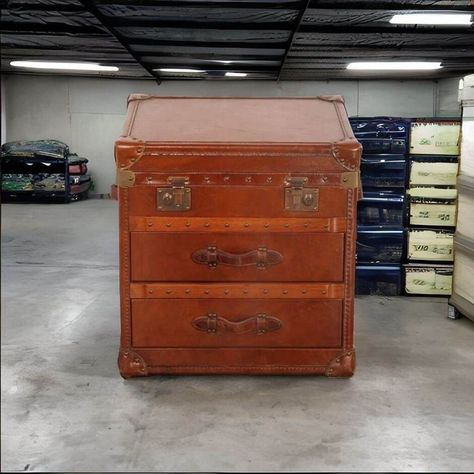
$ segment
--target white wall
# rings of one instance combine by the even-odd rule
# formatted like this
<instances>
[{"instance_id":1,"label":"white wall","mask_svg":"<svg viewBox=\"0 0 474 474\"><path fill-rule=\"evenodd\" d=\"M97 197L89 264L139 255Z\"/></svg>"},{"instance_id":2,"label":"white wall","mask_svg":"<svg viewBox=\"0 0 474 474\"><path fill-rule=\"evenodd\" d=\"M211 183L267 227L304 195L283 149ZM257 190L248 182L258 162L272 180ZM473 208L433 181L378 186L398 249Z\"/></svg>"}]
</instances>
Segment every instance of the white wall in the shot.
<instances>
[{"instance_id":1,"label":"white wall","mask_svg":"<svg viewBox=\"0 0 474 474\"><path fill-rule=\"evenodd\" d=\"M72 151L88 158L97 193L108 193L115 178L113 143L120 134L125 116L127 96L132 93L150 93L162 95L229 96L313 96L325 94L339 94L344 96L349 114L362 116L385 115L410 117L435 116L440 106L444 114L453 114L455 99L457 95L457 81L438 83L426 80L414 81L301 81L288 82L244 81L215 82L211 81L167 81L158 86L154 81L83 78L59 76L37 76L7 75L5 79L7 141L54 138L68 143Z\"/></svg>"}]
</instances>

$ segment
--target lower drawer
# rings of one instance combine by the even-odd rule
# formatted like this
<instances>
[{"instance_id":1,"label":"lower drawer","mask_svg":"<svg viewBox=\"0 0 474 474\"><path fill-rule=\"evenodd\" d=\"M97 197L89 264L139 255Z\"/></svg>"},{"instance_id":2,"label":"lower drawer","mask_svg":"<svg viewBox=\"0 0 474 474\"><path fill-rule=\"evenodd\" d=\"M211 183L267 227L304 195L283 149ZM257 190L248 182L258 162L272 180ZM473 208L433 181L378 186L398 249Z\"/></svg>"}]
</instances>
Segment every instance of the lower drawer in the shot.
<instances>
[{"instance_id":1,"label":"lower drawer","mask_svg":"<svg viewBox=\"0 0 474 474\"><path fill-rule=\"evenodd\" d=\"M172 299L132 299L132 345L137 348L202 347L267 347L336 348L342 346L342 323L343 301L334 299L321 300L275 299L192 299L188 300Z\"/></svg>"}]
</instances>

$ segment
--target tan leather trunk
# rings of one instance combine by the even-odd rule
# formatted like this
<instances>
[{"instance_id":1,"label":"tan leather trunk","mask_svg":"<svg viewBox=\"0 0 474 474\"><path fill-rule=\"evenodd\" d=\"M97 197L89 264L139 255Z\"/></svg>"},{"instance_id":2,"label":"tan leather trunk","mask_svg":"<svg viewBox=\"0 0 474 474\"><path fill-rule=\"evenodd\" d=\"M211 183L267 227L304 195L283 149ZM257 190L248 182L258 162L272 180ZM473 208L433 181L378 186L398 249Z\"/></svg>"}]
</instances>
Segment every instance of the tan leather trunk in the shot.
<instances>
[{"instance_id":1,"label":"tan leather trunk","mask_svg":"<svg viewBox=\"0 0 474 474\"><path fill-rule=\"evenodd\" d=\"M118 366L123 377L163 374L323 374L329 376L352 376L355 365L353 325L355 222L361 148L352 133L341 96L306 98L194 98L133 95L129 98L127 118L123 134L116 143L117 183L119 187L120 229L121 338Z\"/></svg>"}]
</instances>

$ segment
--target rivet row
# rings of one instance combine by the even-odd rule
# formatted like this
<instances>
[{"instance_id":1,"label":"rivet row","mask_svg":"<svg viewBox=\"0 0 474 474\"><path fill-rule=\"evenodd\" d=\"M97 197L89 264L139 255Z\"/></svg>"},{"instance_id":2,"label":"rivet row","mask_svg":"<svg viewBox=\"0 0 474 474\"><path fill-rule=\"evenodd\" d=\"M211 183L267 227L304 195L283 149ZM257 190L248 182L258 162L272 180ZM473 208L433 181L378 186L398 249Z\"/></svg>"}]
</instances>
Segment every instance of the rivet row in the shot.
<instances>
[{"instance_id":1,"label":"rivet row","mask_svg":"<svg viewBox=\"0 0 474 474\"><path fill-rule=\"evenodd\" d=\"M268 223L265 223L261 226L266 229L273 228L282 227L286 229L291 228L297 228L298 224L293 224L291 227L288 223L281 224L280 226L272 225ZM226 228L229 228L233 226L236 227L240 227L236 224L225 223L222 225ZM154 227L156 223L149 221L146 223L148 227ZM202 227L208 228L212 226L209 222L205 222ZM310 223L304 223L298 225L301 227L308 228ZM161 225L170 228L174 225L168 222ZM192 224L189 222L187 222L183 225L188 228L192 227ZM247 228L253 224L245 223L240 225ZM329 229L329 225L327 223L322 227L325 229ZM196 223L194 226L197 227L202 226ZM181 224L174 226L178 228L182 225ZM221 227L215 224L214 227Z\"/></svg>"},{"instance_id":2,"label":"rivet row","mask_svg":"<svg viewBox=\"0 0 474 474\"><path fill-rule=\"evenodd\" d=\"M165 294L169 295L173 293L173 289L164 289ZM308 294L308 289L304 288L299 290L301 294ZM266 289L261 290L261 293L266 295L269 294L269 289L265 288ZM289 292L289 289L284 289L280 292L286 296ZM228 289L223 290L223 294L228 295L230 294L230 290ZM207 290L203 290L203 294L208 295L211 293L210 290L206 289ZM184 291L185 294L190 294L191 290L186 288ZM249 290L246 289L242 290L242 294L248 294ZM151 288L146 291L150 294L155 293ZM327 290L321 290L320 294L327 294ZM179 291L175 291L175 293L179 293Z\"/></svg>"}]
</instances>

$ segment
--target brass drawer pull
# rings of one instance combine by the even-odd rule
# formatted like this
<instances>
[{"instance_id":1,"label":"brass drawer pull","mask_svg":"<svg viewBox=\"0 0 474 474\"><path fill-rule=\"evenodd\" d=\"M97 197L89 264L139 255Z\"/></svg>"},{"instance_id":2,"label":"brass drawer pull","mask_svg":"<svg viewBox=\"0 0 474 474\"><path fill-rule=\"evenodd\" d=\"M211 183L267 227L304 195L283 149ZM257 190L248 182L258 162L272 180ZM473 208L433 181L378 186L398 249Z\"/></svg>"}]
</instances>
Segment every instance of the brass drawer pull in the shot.
<instances>
[{"instance_id":1,"label":"brass drawer pull","mask_svg":"<svg viewBox=\"0 0 474 474\"><path fill-rule=\"evenodd\" d=\"M207 248L196 250L192 255L192 260L198 264L208 265L209 268L215 268L219 265L234 266L234 267L255 266L259 269L264 270L269 266L281 263L283 259L282 255L278 252L264 247L259 247L255 250L239 254L227 252L219 249L215 246L208 246Z\"/></svg>"},{"instance_id":2,"label":"brass drawer pull","mask_svg":"<svg viewBox=\"0 0 474 474\"><path fill-rule=\"evenodd\" d=\"M277 318L272 316L268 316L264 313L238 321L231 321L214 313L209 313L205 316L195 318L192 322L193 327L197 330L213 334L219 334L230 333L239 335L244 334L260 335L279 330L282 326L282 322Z\"/></svg>"}]
</instances>

